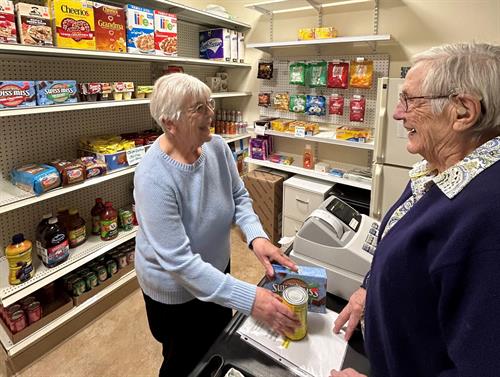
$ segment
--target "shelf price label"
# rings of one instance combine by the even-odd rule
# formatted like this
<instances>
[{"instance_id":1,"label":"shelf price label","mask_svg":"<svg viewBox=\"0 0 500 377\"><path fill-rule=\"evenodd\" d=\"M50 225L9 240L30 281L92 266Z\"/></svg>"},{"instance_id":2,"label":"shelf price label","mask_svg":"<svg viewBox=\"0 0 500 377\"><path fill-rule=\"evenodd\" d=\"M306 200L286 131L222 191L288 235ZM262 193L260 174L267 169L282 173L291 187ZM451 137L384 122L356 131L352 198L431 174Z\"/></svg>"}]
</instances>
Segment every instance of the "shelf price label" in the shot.
<instances>
[{"instance_id":1,"label":"shelf price label","mask_svg":"<svg viewBox=\"0 0 500 377\"><path fill-rule=\"evenodd\" d=\"M141 147L137 147L132 149L126 150L127 161L129 166L135 165L138 164L141 159L145 154L145 149L142 145Z\"/></svg>"},{"instance_id":2,"label":"shelf price label","mask_svg":"<svg viewBox=\"0 0 500 377\"><path fill-rule=\"evenodd\" d=\"M295 137L305 138L305 127L303 126L296 126L295 129Z\"/></svg>"},{"instance_id":3,"label":"shelf price label","mask_svg":"<svg viewBox=\"0 0 500 377\"><path fill-rule=\"evenodd\" d=\"M255 132L257 135L261 135L264 136L265 134L266 127L262 125L255 125Z\"/></svg>"}]
</instances>

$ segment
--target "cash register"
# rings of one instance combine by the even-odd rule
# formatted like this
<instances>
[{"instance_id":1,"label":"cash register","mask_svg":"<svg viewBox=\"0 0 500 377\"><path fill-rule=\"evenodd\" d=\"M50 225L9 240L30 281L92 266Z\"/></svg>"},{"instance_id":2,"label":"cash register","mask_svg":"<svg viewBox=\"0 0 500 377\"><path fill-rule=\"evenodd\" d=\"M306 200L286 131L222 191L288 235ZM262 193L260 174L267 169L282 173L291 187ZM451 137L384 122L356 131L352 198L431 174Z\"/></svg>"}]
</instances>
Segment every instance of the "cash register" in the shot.
<instances>
[{"instance_id":1,"label":"cash register","mask_svg":"<svg viewBox=\"0 0 500 377\"><path fill-rule=\"evenodd\" d=\"M291 259L299 265L321 266L327 270L327 288L328 292L348 300L352 293L362 284L365 274L369 271L374 252L376 248L379 224L376 220L360 213L340 199L335 196L331 196L323 202L319 208L313 211L305 221L296 235L290 255Z\"/></svg>"}]
</instances>

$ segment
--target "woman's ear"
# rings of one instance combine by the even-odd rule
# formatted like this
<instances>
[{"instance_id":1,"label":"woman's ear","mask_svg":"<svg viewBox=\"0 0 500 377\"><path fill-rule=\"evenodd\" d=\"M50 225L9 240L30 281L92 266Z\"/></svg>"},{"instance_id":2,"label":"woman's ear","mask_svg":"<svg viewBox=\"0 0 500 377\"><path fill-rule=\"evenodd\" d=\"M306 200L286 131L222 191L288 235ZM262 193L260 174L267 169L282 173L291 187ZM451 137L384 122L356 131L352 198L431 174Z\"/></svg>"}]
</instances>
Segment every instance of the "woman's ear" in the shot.
<instances>
[{"instance_id":1,"label":"woman's ear","mask_svg":"<svg viewBox=\"0 0 500 377\"><path fill-rule=\"evenodd\" d=\"M477 122L480 116L481 112L481 105L480 100L473 96L467 94L463 94L458 96L454 105L455 109L454 109L456 116L454 126L453 126L456 131L465 131L469 129L474 126Z\"/></svg>"},{"instance_id":2,"label":"woman's ear","mask_svg":"<svg viewBox=\"0 0 500 377\"><path fill-rule=\"evenodd\" d=\"M170 120L162 119L163 131L164 129L165 133L172 134L174 131L175 127L174 122L173 122Z\"/></svg>"}]
</instances>

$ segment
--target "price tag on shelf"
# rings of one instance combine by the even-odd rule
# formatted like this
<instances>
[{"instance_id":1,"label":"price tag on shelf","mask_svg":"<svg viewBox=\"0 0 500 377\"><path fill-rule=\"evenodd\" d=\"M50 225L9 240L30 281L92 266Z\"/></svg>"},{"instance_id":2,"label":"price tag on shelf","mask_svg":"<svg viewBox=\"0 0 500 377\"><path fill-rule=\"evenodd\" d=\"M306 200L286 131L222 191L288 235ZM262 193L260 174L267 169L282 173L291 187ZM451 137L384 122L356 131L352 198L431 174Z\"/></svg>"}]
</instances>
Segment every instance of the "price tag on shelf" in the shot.
<instances>
[{"instance_id":1,"label":"price tag on shelf","mask_svg":"<svg viewBox=\"0 0 500 377\"><path fill-rule=\"evenodd\" d=\"M265 128L266 130L265 126L259 125L255 125L255 133L258 135L260 135L264 136L265 134Z\"/></svg>"},{"instance_id":2,"label":"price tag on shelf","mask_svg":"<svg viewBox=\"0 0 500 377\"><path fill-rule=\"evenodd\" d=\"M128 150L126 150L127 161L129 166L135 165L138 164L141 159L145 154L145 148L143 147L138 147Z\"/></svg>"},{"instance_id":3,"label":"price tag on shelf","mask_svg":"<svg viewBox=\"0 0 500 377\"><path fill-rule=\"evenodd\" d=\"M305 138L305 127L303 126L296 126L295 129L295 137Z\"/></svg>"}]
</instances>

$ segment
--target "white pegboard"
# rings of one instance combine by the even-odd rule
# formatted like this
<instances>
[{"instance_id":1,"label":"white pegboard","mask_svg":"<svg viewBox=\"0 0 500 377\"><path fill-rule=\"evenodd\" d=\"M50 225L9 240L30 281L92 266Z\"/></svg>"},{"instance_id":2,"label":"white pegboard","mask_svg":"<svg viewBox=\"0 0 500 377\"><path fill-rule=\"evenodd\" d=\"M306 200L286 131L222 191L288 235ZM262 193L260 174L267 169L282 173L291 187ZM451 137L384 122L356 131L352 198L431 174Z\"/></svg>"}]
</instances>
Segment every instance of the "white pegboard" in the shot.
<instances>
[{"instance_id":1,"label":"white pegboard","mask_svg":"<svg viewBox=\"0 0 500 377\"><path fill-rule=\"evenodd\" d=\"M88 187L60 196L12 211L0 215L0 247L2 256L6 246L10 243L12 235L19 233L23 233L27 239L34 241L35 231L36 227L44 213L51 213L55 214L59 208L65 207L70 208L77 208L84 219L87 223L87 230L90 230L89 225L91 222L90 211L94 204L97 197L101 197L106 201L112 201L115 209L121 208L131 204L133 200L132 192L133 188L133 175L127 175L111 180L107 181L95 186Z\"/></svg>"},{"instance_id":2,"label":"white pegboard","mask_svg":"<svg viewBox=\"0 0 500 377\"><path fill-rule=\"evenodd\" d=\"M389 72L389 55L385 54L378 54L368 55L364 54L361 56L374 61L374 71L373 84L371 89L366 89L350 88L346 89L328 88L311 88L306 86L294 85L289 84L289 66L291 62L304 61L308 62L325 60L327 62L334 60L341 60L350 61L361 55L341 55L303 56L280 56L261 61L273 61L273 78L270 80L260 80L260 92L272 92L272 94L287 92L290 94L301 94L322 95L326 97L328 107L328 97L333 93L344 95L344 116L326 114L325 116L312 116L298 113L276 110L272 106L268 108L260 107L260 116L268 116L311 121L336 125L344 125L356 127L366 127L373 128L375 124L376 102L377 90L376 85L378 78L388 76ZM349 99L354 94L366 96L365 122L351 122L349 119Z\"/></svg>"}]
</instances>

